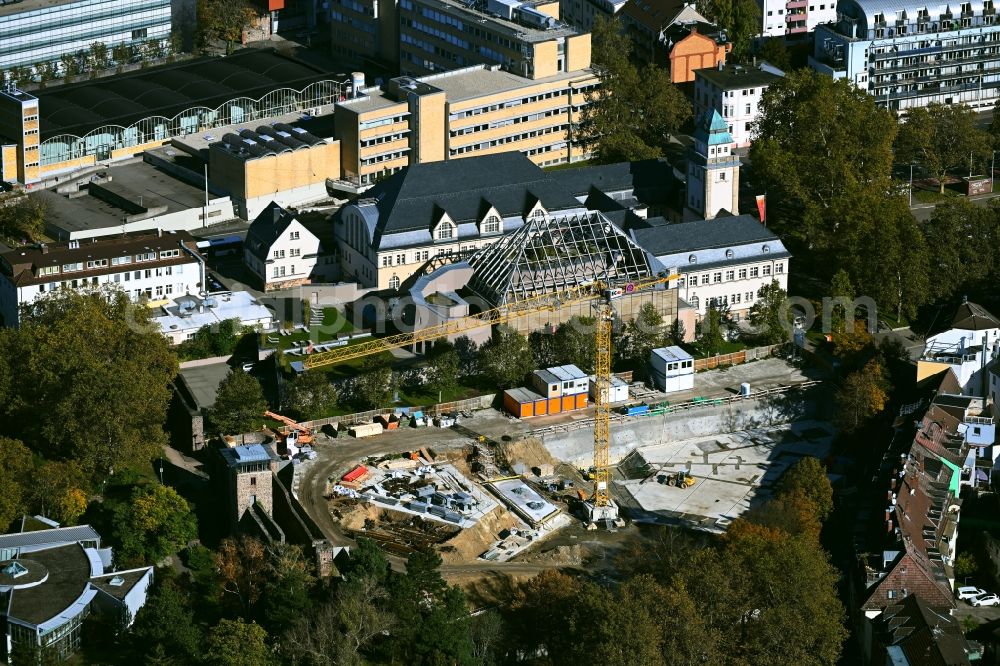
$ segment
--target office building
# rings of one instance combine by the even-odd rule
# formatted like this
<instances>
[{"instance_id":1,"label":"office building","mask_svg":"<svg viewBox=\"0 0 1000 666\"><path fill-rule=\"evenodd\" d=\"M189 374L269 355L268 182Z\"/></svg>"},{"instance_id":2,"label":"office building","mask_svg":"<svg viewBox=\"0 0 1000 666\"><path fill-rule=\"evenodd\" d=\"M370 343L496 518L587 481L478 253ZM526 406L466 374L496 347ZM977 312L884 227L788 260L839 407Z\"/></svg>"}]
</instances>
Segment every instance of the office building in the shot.
<instances>
[{"instance_id":1,"label":"office building","mask_svg":"<svg viewBox=\"0 0 1000 666\"><path fill-rule=\"evenodd\" d=\"M1000 29L992 0L935 5L889 4L872 0L840 0L837 23L816 27L814 52L809 64L818 71L839 78L845 78L874 97L877 103L898 112L932 103L965 104L973 108L990 109L996 104L1000 82Z\"/></svg>"},{"instance_id":2,"label":"office building","mask_svg":"<svg viewBox=\"0 0 1000 666\"><path fill-rule=\"evenodd\" d=\"M725 65L720 67L700 69L695 72L694 109L697 118L714 111L720 114L727 125L737 148L747 148L751 142L751 129L759 114L761 98L770 84L784 76L781 70L763 62L755 65Z\"/></svg>"},{"instance_id":3,"label":"office building","mask_svg":"<svg viewBox=\"0 0 1000 666\"><path fill-rule=\"evenodd\" d=\"M376 60L395 67L399 59L399 13L397 0L330 0L329 17L330 21L332 50L334 54L359 61Z\"/></svg>"},{"instance_id":4,"label":"office building","mask_svg":"<svg viewBox=\"0 0 1000 666\"><path fill-rule=\"evenodd\" d=\"M821 24L832 23L837 21L836 0L757 0L761 10L762 26L762 36L776 38L787 36L803 36L813 31Z\"/></svg>"},{"instance_id":5,"label":"office building","mask_svg":"<svg viewBox=\"0 0 1000 666\"><path fill-rule=\"evenodd\" d=\"M135 301L142 299L153 305L165 303L175 296L199 293L204 283L204 266L191 236L184 232L161 234L138 234L86 242L74 241L49 245L43 244L10 251L0 255L0 325L17 327L19 308L60 289L90 289L111 285L121 289Z\"/></svg>"},{"instance_id":6,"label":"office building","mask_svg":"<svg viewBox=\"0 0 1000 666\"><path fill-rule=\"evenodd\" d=\"M620 16L621 11L627 4L629 0L561 0L560 5L561 20L581 30L591 31L596 20L600 17L606 21L610 21Z\"/></svg>"},{"instance_id":7,"label":"office building","mask_svg":"<svg viewBox=\"0 0 1000 666\"><path fill-rule=\"evenodd\" d=\"M570 62L575 69L534 81L496 67L477 66L416 79L402 77L392 80L383 88L364 89L357 98L339 103L336 108L336 137L341 147L341 165L345 178L366 185L411 164L484 155L515 150L522 152L538 165L562 164L585 159L588 155L582 147L573 144L573 126L581 120L588 93L597 86L597 77L588 69L590 62L588 58Z\"/></svg>"},{"instance_id":8,"label":"office building","mask_svg":"<svg viewBox=\"0 0 1000 666\"><path fill-rule=\"evenodd\" d=\"M0 624L5 638L0 643L0 662L9 663L13 652L20 650L44 650L45 656L60 660L68 659L78 650L88 627L84 622L92 613L104 615L112 626L129 627L144 604L153 578L153 566L120 571L112 570L112 549L101 547L101 536L89 525L46 529L52 522L38 518L24 518L20 533L0 535Z\"/></svg>"},{"instance_id":9,"label":"office building","mask_svg":"<svg viewBox=\"0 0 1000 666\"><path fill-rule=\"evenodd\" d=\"M153 40L169 40L171 35L171 0L23 0L19 2L0 2L0 71L58 61L63 55L89 51L93 43L102 43L111 51L115 46L137 44Z\"/></svg>"}]
</instances>

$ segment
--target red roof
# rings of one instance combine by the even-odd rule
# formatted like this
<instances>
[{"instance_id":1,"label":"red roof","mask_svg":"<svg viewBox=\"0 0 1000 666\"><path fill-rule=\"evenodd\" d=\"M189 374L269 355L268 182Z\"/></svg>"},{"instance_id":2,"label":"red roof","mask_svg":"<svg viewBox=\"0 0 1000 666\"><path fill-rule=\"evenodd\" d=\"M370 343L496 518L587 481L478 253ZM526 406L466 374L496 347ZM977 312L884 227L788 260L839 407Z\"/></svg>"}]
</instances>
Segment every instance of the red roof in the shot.
<instances>
[{"instance_id":1,"label":"red roof","mask_svg":"<svg viewBox=\"0 0 1000 666\"><path fill-rule=\"evenodd\" d=\"M360 465L344 475L343 480L347 482L352 482L357 480L363 477L368 473L368 469L364 465Z\"/></svg>"}]
</instances>

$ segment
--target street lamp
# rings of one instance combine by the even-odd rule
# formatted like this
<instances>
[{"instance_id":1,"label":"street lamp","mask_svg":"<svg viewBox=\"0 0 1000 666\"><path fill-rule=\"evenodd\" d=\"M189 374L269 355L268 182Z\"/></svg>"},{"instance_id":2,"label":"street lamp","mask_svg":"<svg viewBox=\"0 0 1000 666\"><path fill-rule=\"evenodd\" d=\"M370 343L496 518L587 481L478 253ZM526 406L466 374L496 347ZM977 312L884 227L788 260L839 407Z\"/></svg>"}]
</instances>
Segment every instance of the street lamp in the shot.
<instances>
[{"instance_id":1,"label":"street lamp","mask_svg":"<svg viewBox=\"0 0 1000 666\"><path fill-rule=\"evenodd\" d=\"M912 161L909 166L910 167L909 186L909 205L912 209L913 203L913 172L914 164Z\"/></svg>"}]
</instances>

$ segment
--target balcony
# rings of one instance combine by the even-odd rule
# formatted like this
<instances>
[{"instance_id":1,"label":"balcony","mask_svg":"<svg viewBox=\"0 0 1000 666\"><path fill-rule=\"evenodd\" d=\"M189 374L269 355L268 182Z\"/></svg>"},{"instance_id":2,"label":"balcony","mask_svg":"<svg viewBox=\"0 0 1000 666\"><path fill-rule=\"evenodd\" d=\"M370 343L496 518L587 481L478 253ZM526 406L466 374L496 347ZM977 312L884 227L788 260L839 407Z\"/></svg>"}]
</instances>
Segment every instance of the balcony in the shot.
<instances>
[{"instance_id":1,"label":"balcony","mask_svg":"<svg viewBox=\"0 0 1000 666\"><path fill-rule=\"evenodd\" d=\"M802 9L806 9L808 2L807 0L789 0L785 6L786 10Z\"/></svg>"}]
</instances>

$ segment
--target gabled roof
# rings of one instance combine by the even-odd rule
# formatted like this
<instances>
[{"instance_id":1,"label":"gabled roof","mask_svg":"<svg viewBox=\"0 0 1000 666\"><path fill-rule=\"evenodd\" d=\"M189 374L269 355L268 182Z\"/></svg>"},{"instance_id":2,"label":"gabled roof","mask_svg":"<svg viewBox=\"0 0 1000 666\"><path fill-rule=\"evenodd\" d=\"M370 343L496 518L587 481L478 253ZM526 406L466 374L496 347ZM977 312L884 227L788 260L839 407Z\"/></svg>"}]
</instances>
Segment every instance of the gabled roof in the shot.
<instances>
[{"instance_id":1,"label":"gabled roof","mask_svg":"<svg viewBox=\"0 0 1000 666\"><path fill-rule=\"evenodd\" d=\"M886 648L897 645L906 656L907 663L925 666L962 666L970 664L969 654L970 648L958 620L950 615L948 607L935 608L919 595L914 594L888 606L878 619L876 628L879 641Z\"/></svg>"},{"instance_id":2,"label":"gabled roof","mask_svg":"<svg viewBox=\"0 0 1000 666\"><path fill-rule=\"evenodd\" d=\"M468 262L476 270L468 287L495 306L509 304L534 296L558 291L597 280L603 280L613 284L652 276L647 254L601 213L590 212L584 215L556 216L531 220L521 228L475 254Z\"/></svg>"},{"instance_id":3,"label":"gabled roof","mask_svg":"<svg viewBox=\"0 0 1000 666\"><path fill-rule=\"evenodd\" d=\"M867 588L865 599L861 606L863 610L882 610L903 596L902 590L906 590L907 594L916 594L925 598L931 605L949 608L955 607L947 578L934 575L929 560L907 547L896 559L884 576Z\"/></svg>"},{"instance_id":4,"label":"gabled roof","mask_svg":"<svg viewBox=\"0 0 1000 666\"><path fill-rule=\"evenodd\" d=\"M293 213L272 200L261 212L250 225L246 238L245 247L254 255L263 261L268 258L270 248L273 244L296 218Z\"/></svg>"},{"instance_id":5,"label":"gabled roof","mask_svg":"<svg viewBox=\"0 0 1000 666\"><path fill-rule=\"evenodd\" d=\"M621 14L628 17L654 34L673 22L689 3L684 0L629 0L622 9Z\"/></svg>"},{"instance_id":6,"label":"gabled roof","mask_svg":"<svg viewBox=\"0 0 1000 666\"><path fill-rule=\"evenodd\" d=\"M34 547L48 545L75 544L81 542L99 542L100 536L92 526L88 525L75 526L0 535L0 548L13 548Z\"/></svg>"},{"instance_id":7,"label":"gabled roof","mask_svg":"<svg viewBox=\"0 0 1000 666\"><path fill-rule=\"evenodd\" d=\"M702 220L670 224L660 224L646 228L636 228L631 231L632 237L637 243L649 252L657 256L661 256L674 253L717 248L724 248L753 243L769 243L773 245L772 252L784 251L784 247L777 236L749 214L730 217L721 217L710 220Z\"/></svg>"},{"instance_id":8,"label":"gabled roof","mask_svg":"<svg viewBox=\"0 0 1000 666\"><path fill-rule=\"evenodd\" d=\"M951 329L972 330L976 331L1000 328L1000 320L983 307L975 303L965 301L958 308L951 324Z\"/></svg>"},{"instance_id":9,"label":"gabled roof","mask_svg":"<svg viewBox=\"0 0 1000 666\"><path fill-rule=\"evenodd\" d=\"M583 166L553 171L547 175L562 186L573 196L579 198L591 196L596 192L612 195L630 192L633 198L644 204L660 203L672 200L671 195L683 186L675 176L673 166L664 158L601 165Z\"/></svg>"},{"instance_id":10,"label":"gabled roof","mask_svg":"<svg viewBox=\"0 0 1000 666\"><path fill-rule=\"evenodd\" d=\"M524 217L539 200L548 212L576 209L581 205L569 192L520 152L514 151L483 156L412 165L373 186L358 203L359 207L374 200L379 215L373 230L373 244L378 248L384 235L428 230L438 221L442 209L458 224L477 221L484 206L491 205L504 217Z\"/></svg>"}]
</instances>

